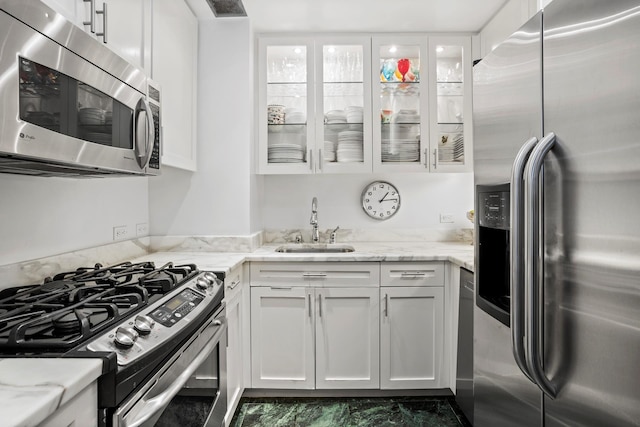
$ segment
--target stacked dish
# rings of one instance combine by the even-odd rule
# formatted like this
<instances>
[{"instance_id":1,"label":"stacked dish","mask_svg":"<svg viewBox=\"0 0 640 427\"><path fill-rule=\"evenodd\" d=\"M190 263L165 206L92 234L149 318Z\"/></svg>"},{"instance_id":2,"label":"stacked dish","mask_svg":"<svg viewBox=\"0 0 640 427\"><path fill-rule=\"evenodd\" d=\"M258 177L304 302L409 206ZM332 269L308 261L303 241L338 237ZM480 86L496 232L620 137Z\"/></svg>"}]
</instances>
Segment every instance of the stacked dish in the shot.
<instances>
[{"instance_id":1,"label":"stacked dish","mask_svg":"<svg viewBox=\"0 0 640 427\"><path fill-rule=\"evenodd\" d=\"M268 146L268 163L299 163L304 161L305 150L301 145L288 143L282 143L278 144L272 144Z\"/></svg>"},{"instance_id":2,"label":"stacked dish","mask_svg":"<svg viewBox=\"0 0 640 427\"><path fill-rule=\"evenodd\" d=\"M363 107L355 106L349 106L345 108L346 122L352 124L363 124Z\"/></svg>"},{"instance_id":3,"label":"stacked dish","mask_svg":"<svg viewBox=\"0 0 640 427\"><path fill-rule=\"evenodd\" d=\"M409 124L411 125L420 123L420 116L416 110L411 110L401 109L391 120L392 123L405 124Z\"/></svg>"},{"instance_id":4,"label":"stacked dish","mask_svg":"<svg viewBox=\"0 0 640 427\"><path fill-rule=\"evenodd\" d=\"M324 141L324 148L323 157L324 161L331 162L335 162L336 160L336 144L332 141Z\"/></svg>"},{"instance_id":5,"label":"stacked dish","mask_svg":"<svg viewBox=\"0 0 640 427\"><path fill-rule=\"evenodd\" d=\"M306 124L306 117L305 113L299 110L292 108L288 108L284 110L284 122L287 124Z\"/></svg>"},{"instance_id":6,"label":"stacked dish","mask_svg":"<svg viewBox=\"0 0 640 427\"><path fill-rule=\"evenodd\" d=\"M271 104L267 106L267 114L268 112L267 123L270 124L285 124L285 106L276 104Z\"/></svg>"},{"instance_id":7,"label":"stacked dish","mask_svg":"<svg viewBox=\"0 0 640 427\"><path fill-rule=\"evenodd\" d=\"M325 115L325 124L332 125L346 125L347 121L347 117L345 111L341 110L330 110ZM333 128L340 128L338 129L345 128L342 126L338 126Z\"/></svg>"},{"instance_id":8,"label":"stacked dish","mask_svg":"<svg viewBox=\"0 0 640 427\"><path fill-rule=\"evenodd\" d=\"M81 108L78 112L78 119L80 125L105 125L105 110L100 109L96 108Z\"/></svg>"},{"instance_id":9,"label":"stacked dish","mask_svg":"<svg viewBox=\"0 0 640 427\"><path fill-rule=\"evenodd\" d=\"M442 142L438 150L438 161L443 162L456 162L463 161L464 157L464 139L462 133L454 133L447 135L445 135L441 138Z\"/></svg>"},{"instance_id":10,"label":"stacked dish","mask_svg":"<svg viewBox=\"0 0 640 427\"><path fill-rule=\"evenodd\" d=\"M406 138L402 139L383 139L382 142L381 158L383 162L414 162L419 161L420 155L419 151L420 149L420 142L414 138Z\"/></svg>"},{"instance_id":11,"label":"stacked dish","mask_svg":"<svg viewBox=\"0 0 640 427\"><path fill-rule=\"evenodd\" d=\"M363 141L363 131L346 130L348 131L343 131L338 134L338 141L336 153L338 162L364 162Z\"/></svg>"}]
</instances>

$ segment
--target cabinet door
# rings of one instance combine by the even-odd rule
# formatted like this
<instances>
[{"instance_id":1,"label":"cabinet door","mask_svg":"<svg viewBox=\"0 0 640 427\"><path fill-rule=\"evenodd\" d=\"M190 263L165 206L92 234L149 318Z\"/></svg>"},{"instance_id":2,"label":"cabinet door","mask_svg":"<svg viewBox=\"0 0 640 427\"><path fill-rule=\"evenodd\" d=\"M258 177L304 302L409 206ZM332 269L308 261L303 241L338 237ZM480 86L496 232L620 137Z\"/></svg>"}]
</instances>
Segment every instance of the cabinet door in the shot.
<instances>
[{"instance_id":1,"label":"cabinet door","mask_svg":"<svg viewBox=\"0 0 640 427\"><path fill-rule=\"evenodd\" d=\"M444 348L444 293L442 287L384 287L379 289L381 294L381 389L404 389L441 388L442 357Z\"/></svg>"},{"instance_id":2,"label":"cabinet door","mask_svg":"<svg viewBox=\"0 0 640 427\"><path fill-rule=\"evenodd\" d=\"M159 83L162 93L162 161L163 165L194 171L196 170L196 100L198 36L198 21L184 0L153 0L153 24L152 78Z\"/></svg>"},{"instance_id":3,"label":"cabinet door","mask_svg":"<svg viewBox=\"0 0 640 427\"><path fill-rule=\"evenodd\" d=\"M259 173L265 174L274 173L279 174L294 173L299 174L314 173L316 161L313 157L315 153L314 145L314 105L313 68L314 48L312 39L295 39L262 38L258 40L259 58L259 91L257 111L258 122L259 156Z\"/></svg>"},{"instance_id":4,"label":"cabinet door","mask_svg":"<svg viewBox=\"0 0 640 427\"><path fill-rule=\"evenodd\" d=\"M313 290L308 288L285 288L251 287L251 346L252 388L281 388L314 389L314 340L312 304Z\"/></svg>"},{"instance_id":5,"label":"cabinet door","mask_svg":"<svg viewBox=\"0 0 640 427\"><path fill-rule=\"evenodd\" d=\"M42 2L63 16L68 20L77 26L89 31L89 26L84 26L83 22L88 21L89 14L87 14L85 19L85 11L84 2L81 0L42 0Z\"/></svg>"},{"instance_id":6,"label":"cabinet door","mask_svg":"<svg viewBox=\"0 0 640 427\"><path fill-rule=\"evenodd\" d=\"M379 388L379 331L378 288L316 288L316 389L356 389Z\"/></svg>"},{"instance_id":7,"label":"cabinet door","mask_svg":"<svg viewBox=\"0 0 640 427\"><path fill-rule=\"evenodd\" d=\"M370 70L371 58L370 37L344 37L342 38L324 38L316 40L316 77L319 83L316 87L318 91L316 98L318 103L316 107L316 146L317 152L315 170L322 173L355 173L372 171L371 145L371 111Z\"/></svg>"},{"instance_id":8,"label":"cabinet door","mask_svg":"<svg viewBox=\"0 0 640 427\"><path fill-rule=\"evenodd\" d=\"M373 160L374 171L422 172L429 170L428 156L429 138L428 92L427 77L427 37L397 37L374 37L372 43L373 58L372 63L373 114Z\"/></svg>"},{"instance_id":9,"label":"cabinet door","mask_svg":"<svg viewBox=\"0 0 640 427\"><path fill-rule=\"evenodd\" d=\"M431 160L430 167L433 172L471 172L473 163L472 154L472 105L471 100L472 82L471 41L470 37L429 37L429 46L430 93L434 94L431 99L431 144L430 148Z\"/></svg>"},{"instance_id":10,"label":"cabinet door","mask_svg":"<svg viewBox=\"0 0 640 427\"><path fill-rule=\"evenodd\" d=\"M151 0L109 0L102 2L96 2L98 9L103 9L102 3L107 5L106 20L102 20L105 14L96 16L97 32L103 32L105 22L107 25L105 37L99 37L98 40L105 41L106 45L120 56L132 64L144 70L148 76L151 71L151 20L152 16L151 5Z\"/></svg>"},{"instance_id":11,"label":"cabinet door","mask_svg":"<svg viewBox=\"0 0 640 427\"><path fill-rule=\"evenodd\" d=\"M241 293L236 293L234 298L230 299L226 306L226 314L228 331L227 352L227 412L225 418L227 422L225 425L229 425L244 389L243 370L243 343L242 330L243 306L241 302L242 298Z\"/></svg>"}]
</instances>

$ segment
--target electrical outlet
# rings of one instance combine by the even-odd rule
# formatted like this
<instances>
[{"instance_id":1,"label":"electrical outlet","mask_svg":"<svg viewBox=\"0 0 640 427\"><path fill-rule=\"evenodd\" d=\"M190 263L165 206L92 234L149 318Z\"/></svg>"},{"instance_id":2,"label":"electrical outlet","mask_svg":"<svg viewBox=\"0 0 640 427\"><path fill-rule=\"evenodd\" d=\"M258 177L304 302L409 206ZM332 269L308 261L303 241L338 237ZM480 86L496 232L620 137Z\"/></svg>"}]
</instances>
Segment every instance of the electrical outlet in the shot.
<instances>
[{"instance_id":1,"label":"electrical outlet","mask_svg":"<svg viewBox=\"0 0 640 427\"><path fill-rule=\"evenodd\" d=\"M126 225L122 225L124 226L114 226L113 229L113 241L126 239L128 235L128 229Z\"/></svg>"},{"instance_id":2,"label":"electrical outlet","mask_svg":"<svg viewBox=\"0 0 640 427\"><path fill-rule=\"evenodd\" d=\"M440 223L454 223L453 214L442 214L441 212L440 217Z\"/></svg>"},{"instance_id":3,"label":"electrical outlet","mask_svg":"<svg viewBox=\"0 0 640 427\"><path fill-rule=\"evenodd\" d=\"M140 223L136 225L136 235L137 237L146 236L148 235L148 224L146 223Z\"/></svg>"}]
</instances>

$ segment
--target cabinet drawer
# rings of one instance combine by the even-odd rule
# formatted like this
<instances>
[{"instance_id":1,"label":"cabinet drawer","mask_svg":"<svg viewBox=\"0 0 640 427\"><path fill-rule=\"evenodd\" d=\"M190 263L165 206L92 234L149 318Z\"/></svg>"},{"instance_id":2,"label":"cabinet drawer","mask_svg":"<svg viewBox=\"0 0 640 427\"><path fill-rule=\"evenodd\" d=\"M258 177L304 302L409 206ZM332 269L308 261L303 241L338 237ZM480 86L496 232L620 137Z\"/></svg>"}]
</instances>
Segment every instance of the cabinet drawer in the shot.
<instances>
[{"instance_id":1,"label":"cabinet drawer","mask_svg":"<svg viewBox=\"0 0 640 427\"><path fill-rule=\"evenodd\" d=\"M225 299L230 302L241 290L243 277L242 265L235 268L225 275L224 285Z\"/></svg>"},{"instance_id":2,"label":"cabinet drawer","mask_svg":"<svg viewBox=\"0 0 640 427\"><path fill-rule=\"evenodd\" d=\"M381 286L402 286L406 287L415 286L444 286L445 278L445 273L444 262L408 262L383 262L381 265Z\"/></svg>"},{"instance_id":3,"label":"cabinet drawer","mask_svg":"<svg viewBox=\"0 0 640 427\"><path fill-rule=\"evenodd\" d=\"M379 263L375 262L370 263L364 262L314 262L310 263L290 262L257 262L251 264L251 286L304 286L325 287L348 286L352 287L365 286L379 286L380 278Z\"/></svg>"}]
</instances>

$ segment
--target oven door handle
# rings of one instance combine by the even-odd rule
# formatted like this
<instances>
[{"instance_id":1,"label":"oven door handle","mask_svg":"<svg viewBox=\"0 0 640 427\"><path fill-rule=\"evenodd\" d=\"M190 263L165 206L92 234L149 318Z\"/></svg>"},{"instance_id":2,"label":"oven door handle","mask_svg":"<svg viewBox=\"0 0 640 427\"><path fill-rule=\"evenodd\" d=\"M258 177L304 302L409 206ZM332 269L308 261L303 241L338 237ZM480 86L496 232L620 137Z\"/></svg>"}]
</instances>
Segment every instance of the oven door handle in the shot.
<instances>
[{"instance_id":1,"label":"oven door handle","mask_svg":"<svg viewBox=\"0 0 640 427\"><path fill-rule=\"evenodd\" d=\"M227 328L226 319L214 320L214 323L220 327L194 359L180 375L175 380L172 384L160 393L147 401L143 397L139 403L143 405L134 419L128 420L124 420L124 427L139 427L163 410L184 386L191 376L196 370L214 350Z\"/></svg>"}]
</instances>

